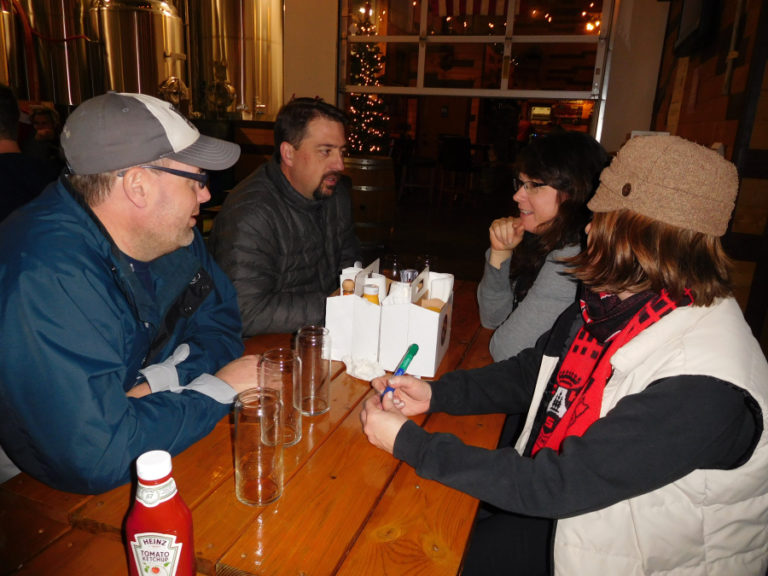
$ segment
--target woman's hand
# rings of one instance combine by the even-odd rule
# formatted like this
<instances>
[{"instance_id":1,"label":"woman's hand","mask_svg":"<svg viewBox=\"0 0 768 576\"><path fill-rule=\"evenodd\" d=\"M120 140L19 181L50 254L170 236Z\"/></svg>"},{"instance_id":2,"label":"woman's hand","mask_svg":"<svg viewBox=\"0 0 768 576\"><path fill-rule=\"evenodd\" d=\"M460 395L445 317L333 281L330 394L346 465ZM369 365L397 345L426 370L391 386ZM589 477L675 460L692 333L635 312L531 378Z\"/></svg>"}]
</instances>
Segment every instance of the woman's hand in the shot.
<instances>
[{"instance_id":1,"label":"woman's hand","mask_svg":"<svg viewBox=\"0 0 768 576\"><path fill-rule=\"evenodd\" d=\"M393 405L406 416L412 416L424 413L429 409L432 391L431 386L427 383L419 379L409 375L404 375L400 376L386 376L378 377L371 381L371 385L377 392L379 396L383 393L386 387L389 386L394 389L392 400Z\"/></svg>"},{"instance_id":2,"label":"woman's hand","mask_svg":"<svg viewBox=\"0 0 768 576\"><path fill-rule=\"evenodd\" d=\"M394 449L394 444L398 433L407 419L403 413L393 404L393 392L387 392L382 398L378 392L365 401L360 417L364 432L373 445L392 454Z\"/></svg>"},{"instance_id":3,"label":"woman's hand","mask_svg":"<svg viewBox=\"0 0 768 576\"><path fill-rule=\"evenodd\" d=\"M496 268L500 268L503 261L511 257L513 249L519 245L523 238L524 230L521 219L513 217L507 217L494 220L489 228L489 236L491 248L491 253L489 259L489 263Z\"/></svg>"}]
</instances>

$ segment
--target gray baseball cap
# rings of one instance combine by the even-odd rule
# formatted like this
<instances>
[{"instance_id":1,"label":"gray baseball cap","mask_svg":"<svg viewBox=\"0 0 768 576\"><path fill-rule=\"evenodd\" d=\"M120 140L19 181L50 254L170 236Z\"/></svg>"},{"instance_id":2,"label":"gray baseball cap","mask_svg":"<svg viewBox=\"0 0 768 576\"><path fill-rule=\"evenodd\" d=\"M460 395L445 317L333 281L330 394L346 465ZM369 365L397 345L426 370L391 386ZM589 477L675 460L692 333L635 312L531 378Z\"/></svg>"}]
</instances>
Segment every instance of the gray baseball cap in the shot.
<instances>
[{"instance_id":1,"label":"gray baseball cap","mask_svg":"<svg viewBox=\"0 0 768 576\"><path fill-rule=\"evenodd\" d=\"M222 170L230 167L239 159L240 145L200 134L197 128L168 102L143 94L109 92L82 102L68 117L61 135L61 145L70 171L75 174L99 174L151 162L164 157L207 170Z\"/></svg>"}]
</instances>

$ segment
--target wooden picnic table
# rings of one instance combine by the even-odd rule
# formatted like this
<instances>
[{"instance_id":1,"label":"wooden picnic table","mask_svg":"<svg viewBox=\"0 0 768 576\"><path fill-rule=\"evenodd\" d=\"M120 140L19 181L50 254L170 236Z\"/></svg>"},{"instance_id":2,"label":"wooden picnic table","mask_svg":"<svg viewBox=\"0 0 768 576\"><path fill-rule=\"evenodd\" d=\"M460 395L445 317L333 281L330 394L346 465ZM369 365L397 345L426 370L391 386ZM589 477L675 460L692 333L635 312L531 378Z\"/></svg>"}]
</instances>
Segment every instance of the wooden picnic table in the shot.
<instances>
[{"instance_id":1,"label":"wooden picnic table","mask_svg":"<svg viewBox=\"0 0 768 576\"><path fill-rule=\"evenodd\" d=\"M173 458L174 477L181 494L192 510L198 573L209 575L327 575L396 574L443 575L459 573L479 501L438 483L418 477L412 468L371 445L361 430L359 415L364 400L372 392L369 383L348 375L342 362L334 362L330 412L320 416L303 418L303 439L296 445L285 449L285 489L280 499L264 507L249 507L235 498L231 416L223 418L209 435ZM126 575L128 571L121 530L134 496L130 483L100 495L80 495L54 490L22 473L0 485L0 574L73 574ZM437 375L459 368L479 367L491 362L488 347L491 332L480 326L473 282L455 282L451 341ZM468 443L491 448L496 445L503 423L503 415L455 416L437 413L413 418L428 430L453 432ZM291 345L291 334L271 334L248 339L245 351L256 354L275 347Z\"/></svg>"}]
</instances>

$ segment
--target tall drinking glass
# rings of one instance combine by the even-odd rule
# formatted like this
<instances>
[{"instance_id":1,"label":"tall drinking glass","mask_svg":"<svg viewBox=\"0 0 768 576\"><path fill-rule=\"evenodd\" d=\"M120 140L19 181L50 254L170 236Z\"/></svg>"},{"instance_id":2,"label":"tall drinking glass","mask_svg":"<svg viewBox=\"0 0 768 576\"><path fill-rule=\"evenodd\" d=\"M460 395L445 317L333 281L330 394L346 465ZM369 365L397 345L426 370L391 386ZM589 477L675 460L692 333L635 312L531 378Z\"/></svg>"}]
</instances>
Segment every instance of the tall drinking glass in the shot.
<instances>
[{"instance_id":1,"label":"tall drinking glass","mask_svg":"<svg viewBox=\"0 0 768 576\"><path fill-rule=\"evenodd\" d=\"M303 415L312 416L323 414L329 411L330 405L331 359L331 339L328 328L313 325L304 327L299 331L296 340L296 352L301 362L301 375L300 408Z\"/></svg>"},{"instance_id":2,"label":"tall drinking glass","mask_svg":"<svg viewBox=\"0 0 768 576\"><path fill-rule=\"evenodd\" d=\"M234 407L234 444L236 496L239 501L249 505L262 506L279 498L282 494L284 473L283 462L283 432L281 428L282 410L279 391L257 387L246 390L238 394Z\"/></svg>"},{"instance_id":3,"label":"tall drinking glass","mask_svg":"<svg viewBox=\"0 0 768 576\"><path fill-rule=\"evenodd\" d=\"M296 444L301 439L302 431L300 402L301 362L295 352L288 348L278 348L267 351L263 354L259 362L259 387L278 390L281 396L283 411L283 423L284 445L289 446Z\"/></svg>"}]
</instances>

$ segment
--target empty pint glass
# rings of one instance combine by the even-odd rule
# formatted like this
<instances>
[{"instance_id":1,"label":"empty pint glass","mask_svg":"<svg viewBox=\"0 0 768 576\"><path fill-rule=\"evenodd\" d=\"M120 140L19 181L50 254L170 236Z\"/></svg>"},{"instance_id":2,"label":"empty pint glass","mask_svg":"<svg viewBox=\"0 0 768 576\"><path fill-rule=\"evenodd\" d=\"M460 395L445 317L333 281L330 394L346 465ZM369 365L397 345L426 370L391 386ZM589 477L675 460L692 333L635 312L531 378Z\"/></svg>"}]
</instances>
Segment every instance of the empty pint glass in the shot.
<instances>
[{"instance_id":1,"label":"empty pint glass","mask_svg":"<svg viewBox=\"0 0 768 576\"><path fill-rule=\"evenodd\" d=\"M299 331L296 340L296 352L301 362L301 374L300 407L302 414L309 416L319 415L327 412L330 407L331 357L331 341L328 329L321 326L306 326Z\"/></svg>"},{"instance_id":2,"label":"empty pint glass","mask_svg":"<svg viewBox=\"0 0 768 576\"><path fill-rule=\"evenodd\" d=\"M283 442L286 447L298 443L301 438L302 432L300 401L301 364L294 350L287 348L277 348L265 352L259 362L259 386L263 388L279 390L283 408Z\"/></svg>"},{"instance_id":3,"label":"empty pint glass","mask_svg":"<svg viewBox=\"0 0 768 576\"><path fill-rule=\"evenodd\" d=\"M234 443L236 494L237 499L244 504L262 506L279 498L282 493L283 481L282 408L279 391L270 389L252 388L238 394L234 407Z\"/></svg>"}]
</instances>

